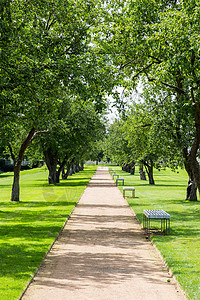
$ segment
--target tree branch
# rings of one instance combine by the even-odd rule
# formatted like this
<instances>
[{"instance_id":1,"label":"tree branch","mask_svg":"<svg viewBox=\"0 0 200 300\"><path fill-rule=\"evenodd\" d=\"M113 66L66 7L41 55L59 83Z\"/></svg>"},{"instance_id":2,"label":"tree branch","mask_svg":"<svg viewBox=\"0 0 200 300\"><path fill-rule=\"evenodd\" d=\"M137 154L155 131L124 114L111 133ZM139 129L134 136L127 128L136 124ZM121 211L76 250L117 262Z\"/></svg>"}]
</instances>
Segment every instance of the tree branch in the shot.
<instances>
[{"instance_id":1,"label":"tree branch","mask_svg":"<svg viewBox=\"0 0 200 300\"><path fill-rule=\"evenodd\" d=\"M49 134L50 132L50 130L43 130L45 131L41 131L35 132L31 140L30 139L30 144L38 135L43 134Z\"/></svg>"},{"instance_id":2,"label":"tree branch","mask_svg":"<svg viewBox=\"0 0 200 300\"><path fill-rule=\"evenodd\" d=\"M124 68L130 64L136 61L134 60L136 59L133 59L129 61L122 65L120 65L119 70L123 69Z\"/></svg>"},{"instance_id":3,"label":"tree branch","mask_svg":"<svg viewBox=\"0 0 200 300\"><path fill-rule=\"evenodd\" d=\"M132 78L133 80L135 78L142 73L145 73L146 75L145 71L152 66L155 62L154 62L150 63L150 64L139 71L137 71L139 72L135 74Z\"/></svg>"},{"instance_id":4,"label":"tree branch","mask_svg":"<svg viewBox=\"0 0 200 300\"><path fill-rule=\"evenodd\" d=\"M152 58L157 61L158 64L162 63L162 62L159 58L149 55L150 58Z\"/></svg>"},{"instance_id":5,"label":"tree branch","mask_svg":"<svg viewBox=\"0 0 200 300\"><path fill-rule=\"evenodd\" d=\"M188 100L190 100L190 97L188 93L187 93L182 89L178 88L178 87L168 83L161 81L160 80L161 84L162 84L168 87L172 88L178 92L185 95ZM144 70L145 75L146 75L148 80L152 82L152 81L156 81L156 79L154 78L150 78L146 72Z\"/></svg>"},{"instance_id":6,"label":"tree branch","mask_svg":"<svg viewBox=\"0 0 200 300\"><path fill-rule=\"evenodd\" d=\"M184 94L188 100L190 100L190 96L182 89L178 88L178 87L171 84L169 84L165 82L161 81L162 84L166 86L174 89L178 92Z\"/></svg>"},{"instance_id":7,"label":"tree branch","mask_svg":"<svg viewBox=\"0 0 200 300\"><path fill-rule=\"evenodd\" d=\"M9 142L8 146L10 151L11 157L14 162L15 165L16 158L13 151L11 144Z\"/></svg>"}]
</instances>

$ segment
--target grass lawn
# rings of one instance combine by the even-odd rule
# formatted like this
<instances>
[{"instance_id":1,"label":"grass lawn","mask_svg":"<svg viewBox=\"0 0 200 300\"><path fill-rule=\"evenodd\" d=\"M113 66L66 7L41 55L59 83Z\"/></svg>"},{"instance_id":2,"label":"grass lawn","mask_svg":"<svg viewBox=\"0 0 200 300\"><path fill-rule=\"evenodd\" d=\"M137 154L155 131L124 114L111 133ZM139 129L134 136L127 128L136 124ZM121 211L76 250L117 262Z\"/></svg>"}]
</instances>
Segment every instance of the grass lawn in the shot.
<instances>
[{"instance_id":1,"label":"grass lawn","mask_svg":"<svg viewBox=\"0 0 200 300\"><path fill-rule=\"evenodd\" d=\"M117 171L121 178L124 178L125 186L135 186L136 198L127 198L128 202L133 209L142 224L143 209L162 209L169 213L171 217L171 232L169 236L158 235L154 235L152 239L161 253L169 267L173 272L178 281L185 291L190 299L200 299L200 201L194 202L185 201L186 195L186 190L188 178L184 170L179 170L179 173L172 172L171 170L159 171L155 170L155 179L156 185L153 186L148 184L148 181L141 181L139 177L139 173L137 168L135 175L131 175L128 173L121 171L121 167L112 167L112 169ZM122 187L119 188L122 192Z\"/></svg>"},{"instance_id":2,"label":"grass lawn","mask_svg":"<svg viewBox=\"0 0 200 300\"><path fill-rule=\"evenodd\" d=\"M10 201L11 188L12 182L12 173L4 173L0 174L0 187L1 191L0 202L0 299L7 300L18 299L40 264L46 253L59 233L65 222L69 216L84 190L90 179L96 170L96 166L86 166L84 170L74 175L54 186L47 183L48 173L46 167L21 172L20 182L21 200L19 203Z\"/></svg>"}]
</instances>

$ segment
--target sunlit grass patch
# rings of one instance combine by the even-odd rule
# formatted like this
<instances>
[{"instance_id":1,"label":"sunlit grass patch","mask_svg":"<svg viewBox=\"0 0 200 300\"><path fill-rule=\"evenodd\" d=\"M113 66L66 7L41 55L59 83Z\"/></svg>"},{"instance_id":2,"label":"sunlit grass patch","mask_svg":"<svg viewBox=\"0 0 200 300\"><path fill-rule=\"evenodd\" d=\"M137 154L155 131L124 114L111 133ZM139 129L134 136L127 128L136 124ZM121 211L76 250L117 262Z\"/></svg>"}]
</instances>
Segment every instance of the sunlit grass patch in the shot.
<instances>
[{"instance_id":1,"label":"sunlit grass patch","mask_svg":"<svg viewBox=\"0 0 200 300\"><path fill-rule=\"evenodd\" d=\"M73 175L68 180L64 180L59 184L55 185L48 185L47 181L48 173L46 168L36 169L21 172L20 185L20 202L11 202L10 199L12 180L12 173L0 174L0 187L1 191L0 202L0 293L0 299L18 299L29 281L37 269L49 248L59 233L65 222L71 213L89 181L96 169L96 166L86 166L85 170Z\"/></svg>"},{"instance_id":2,"label":"sunlit grass patch","mask_svg":"<svg viewBox=\"0 0 200 300\"><path fill-rule=\"evenodd\" d=\"M125 179L125 186L135 186L135 198L127 198L128 203L133 209L141 223L143 218L143 209L162 209L171 215L171 230L170 235L156 235L152 237L154 242L160 251L163 257L186 292L191 299L200 299L200 214L200 201L194 202L186 201L186 192L188 177L184 170L178 170L178 172L173 172L169 169L160 171L155 170L155 185L149 185L148 181L141 181L139 175L138 168L134 176L122 171L120 167L113 167L121 177ZM122 187L118 188L122 191Z\"/></svg>"}]
</instances>

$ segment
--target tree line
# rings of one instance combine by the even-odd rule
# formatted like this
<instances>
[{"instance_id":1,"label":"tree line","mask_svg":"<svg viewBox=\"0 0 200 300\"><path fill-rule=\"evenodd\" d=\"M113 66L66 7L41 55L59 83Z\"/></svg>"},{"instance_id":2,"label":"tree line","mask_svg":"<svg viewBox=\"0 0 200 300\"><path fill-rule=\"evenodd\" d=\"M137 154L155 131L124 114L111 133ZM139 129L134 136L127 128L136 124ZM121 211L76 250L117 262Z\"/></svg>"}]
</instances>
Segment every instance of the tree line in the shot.
<instances>
[{"instance_id":1,"label":"tree line","mask_svg":"<svg viewBox=\"0 0 200 300\"><path fill-rule=\"evenodd\" d=\"M112 147L113 154L120 148L116 155L118 160L122 163L139 161L146 168L150 183L154 184L153 169L162 163L173 167L182 164L188 173L190 188L189 200L197 200L196 191L200 189L200 170L198 158L200 139L200 75L199 64L200 56L199 49L200 39L199 28L200 2L196 0L128 0L122 1L74 0L32 1L26 0L18 1L2 0L0 5L1 37L0 81L1 95L0 103L1 127L1 144L9 150L15 165L13 191L11 200L19 201L19 170L24 153L34 145L43 151L49 171L49 182L54 183L58 178L61 166L81 157L81 153L85 153L91 142L100 138L104 124L102 116L107 104L107 95L112 94L115 99L115 104L121 112L121 117L111 126L109 142ZM139 83L143 85L143 93L139 102L127 107L117 91L116 87L122 87L126 96L130 96Z\"/></svg>"},{"instance_id":2,"label":"tree line","mask_svg":"<svg viewBox=\"0 0 200 300\"><path fill-rule=\"evenodd\" d=\"M101 137L105 129L105 123L103 116L107 103L105 95L111 90L106 80L109 68L105 68L107 57L98 57L95 53L92 41L94 29L100 21L101 1L72 0L57 0L51 1L27 0L17 1L3 0L0 4L0 32L1 38L0 43L0 88L1 92L0 107L1 130L0 131L1 147L7 153L9 152L14 164L14 178L11 197L11 201L19 201L19 182L21 166L24 154L29 153L29 157L43 153L49 172L49 183L55 183L59 181L59 176L65 165L69 168L72 163L81 163L86 157L91 148L93 143Z\"/></svg>"},{"instance_id":3,"label":"tree line","mask_svg":"<svg viewBox=\"0 0 200 300\"><path fill-rule=\"evenodd\" d=\"M109 139L111 144L116 142L112 149L116 154L117 160L124 162L139 161L145 166L150 179L150 183L154 183L152 176L152 168L161 163L174 166L183 164L188 174L189 190L188 200L197 200L196 191L200 191L200 168L198 158L199 154L200 134L200 54L199 50L200 34L199 20L200 12L200 2L196 0L150 1L129 0L116 2L111 9L109 23L102 26L102 33L110 39L107 43L102 43L101 39L98 39L99 47L110 53L113 59L113 63L118 66L118 72L119 84L124 90L127 95L137 88L138 83L142 84L143 88L140 104L126 109L124 114L110 128L111 135Z\"/></svg>"}]
</instances>

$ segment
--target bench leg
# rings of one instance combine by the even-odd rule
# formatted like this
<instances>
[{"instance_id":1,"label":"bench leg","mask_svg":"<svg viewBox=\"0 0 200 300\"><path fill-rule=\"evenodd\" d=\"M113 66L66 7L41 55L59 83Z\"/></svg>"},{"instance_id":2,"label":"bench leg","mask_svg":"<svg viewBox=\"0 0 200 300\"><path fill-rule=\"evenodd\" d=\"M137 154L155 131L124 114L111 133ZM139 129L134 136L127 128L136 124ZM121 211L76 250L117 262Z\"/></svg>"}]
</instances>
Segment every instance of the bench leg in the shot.
<instances>
[{"instance_id":1,"label":"bench leg","mask_svg":"<svg viewBox=\"0 0 200 300\"><path fill-rule=\"evenodd\" d=\"M161 219L161 231L165 232L164 233L165 235L166 233L166 235L170 233L170 219ZM164 220L164 229L162 223Z\"/></svg>"},{"instance_id":2,"label":"bench leg","mask_svg":"<svg viewBox=\"0 0 200 300\"><path fill-rule=\"evenodd\" d=\"M170 219L166 219L166 234L169 234L170 232ZM168 225L167 223L168 220Z\"/></svg>"}]
</instances>

